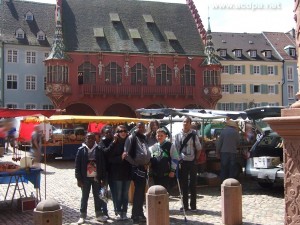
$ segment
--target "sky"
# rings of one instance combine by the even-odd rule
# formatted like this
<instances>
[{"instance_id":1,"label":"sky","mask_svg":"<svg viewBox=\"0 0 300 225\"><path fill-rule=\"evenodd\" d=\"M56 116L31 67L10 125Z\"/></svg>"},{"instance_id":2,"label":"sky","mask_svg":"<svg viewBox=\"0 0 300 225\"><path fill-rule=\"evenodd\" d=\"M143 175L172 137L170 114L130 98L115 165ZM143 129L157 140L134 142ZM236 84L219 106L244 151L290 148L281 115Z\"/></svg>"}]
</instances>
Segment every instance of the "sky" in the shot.
<instances>
[{"instance_id":1,"label":"sky","mask_svg":"<svg viewBox=\"0 0 300 225\"><path fill-rule=\"evenodd\" d=\"M212 32L215 32L258 33L265 31L284 32L290 31L296 24L294 20L294 0L194 0L197 9L204 26L206 30L208 26L208 17L210 17L210 23ZM186 0L147 0L150 1L155 1L177 3L186 3ZM56 0L29 0L33 1L56 4Z\"/></svg>"}]
</instances>

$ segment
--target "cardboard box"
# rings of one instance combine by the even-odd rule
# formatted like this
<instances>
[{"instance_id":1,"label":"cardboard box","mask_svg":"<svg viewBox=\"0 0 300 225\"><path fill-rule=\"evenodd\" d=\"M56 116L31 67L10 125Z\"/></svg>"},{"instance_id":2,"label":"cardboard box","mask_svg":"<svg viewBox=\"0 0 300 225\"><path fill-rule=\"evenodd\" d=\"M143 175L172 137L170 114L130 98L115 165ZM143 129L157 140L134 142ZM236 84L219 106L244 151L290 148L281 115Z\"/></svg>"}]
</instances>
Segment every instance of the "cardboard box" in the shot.
<instances>
[{"instance_id":1,"label":"cardboard box","mask_svg":"<svg viewBox=\"0 0 300 225\"><path fill-rule=\"evenodd\" d=\"M255 169L256 168L273 168L277 166L279 163L280 165L280 157L274 157L264 156L262 157L253 157L253 161Z\"/></svg>"},{"instance_id":2,"label":"cardboard box","mask_svg":"<svg viewBox=\"0 0 300 225\"><path fill-rule=\"evenodd\" d=\"M30 197L25 197L27 198L22 198L18 199L18 208L23 212L28 211L32 211L36 206L36 198Z\"/></svg>"}]
</instances>

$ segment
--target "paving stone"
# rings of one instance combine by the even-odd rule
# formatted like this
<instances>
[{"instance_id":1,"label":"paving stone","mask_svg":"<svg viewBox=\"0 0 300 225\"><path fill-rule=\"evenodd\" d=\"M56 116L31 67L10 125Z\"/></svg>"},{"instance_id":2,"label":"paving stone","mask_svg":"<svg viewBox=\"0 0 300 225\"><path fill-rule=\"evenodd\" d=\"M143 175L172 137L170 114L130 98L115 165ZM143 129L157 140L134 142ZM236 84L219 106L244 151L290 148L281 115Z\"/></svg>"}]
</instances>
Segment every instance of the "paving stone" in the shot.
<instances>
[{"instance_id":1,"label":"paving stone","mask_svg":"<svg viewBox=\"0 0 300 225\"><path fill-rule=\"evenodd\" d=\"M79 218L79 212L81 193L80 187L78 188L74 173L74 161L55 160L47 162L46 169L42 163L43 172L41 178L41 195L43 200L45 197L55 199L62 206L63 212L63 225L75 225ZM248 178L242 177L241 182L242 186L243 224L248 225L254 225L258 224L265 225L280 225L284 224L284 191L282 187L275 187L271 189L263 189L258 186L256 182ZM220 187L211 187L203 185L197 188L197 203L198 213L186 212L186 216L187 222L184 221L184 214L179 211L181 203L179 195L170 196L169 206L170 212L170 225L201 225L222 224ZM16 208L16 201L14 201L12 209L8 209L3 200L6 191L7 185L0 185L0 225L34 225L33 220L33 212L22 212ZM93 225L103 224L95 220L93 197L91 192L88 204L88 219L86 224ZM106 224L127 225L132 224L132 220L124 221L114 221L114 215L112 201L109 201L108 206L110 218ZM24 185L28 194L35 193L33 187L30 183ZM0 158L3 161L11 161L12 153ZM128 214L130 218L132 205L129 205ZM15 198L19 198L19 194L16 194Z\"/></svg>"}]
</instances>

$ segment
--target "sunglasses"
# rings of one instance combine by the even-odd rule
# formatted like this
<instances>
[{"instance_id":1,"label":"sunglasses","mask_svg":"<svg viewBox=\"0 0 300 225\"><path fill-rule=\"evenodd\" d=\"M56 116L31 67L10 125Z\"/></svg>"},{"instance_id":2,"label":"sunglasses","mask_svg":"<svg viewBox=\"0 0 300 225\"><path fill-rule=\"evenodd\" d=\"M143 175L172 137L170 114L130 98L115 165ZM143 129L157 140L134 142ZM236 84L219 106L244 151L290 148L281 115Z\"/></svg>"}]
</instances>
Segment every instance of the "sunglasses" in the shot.
<instances>
[{"instance_id":1,"label":"sunglasses","mask_svg":"<svg viewBox=\"0 0 300 225\"><path fill-rule=\"evenodd\" d=\"M117 131L117 133L127 133L127 131L125 130L121 130Z\"/></svg>"}]
</instances>

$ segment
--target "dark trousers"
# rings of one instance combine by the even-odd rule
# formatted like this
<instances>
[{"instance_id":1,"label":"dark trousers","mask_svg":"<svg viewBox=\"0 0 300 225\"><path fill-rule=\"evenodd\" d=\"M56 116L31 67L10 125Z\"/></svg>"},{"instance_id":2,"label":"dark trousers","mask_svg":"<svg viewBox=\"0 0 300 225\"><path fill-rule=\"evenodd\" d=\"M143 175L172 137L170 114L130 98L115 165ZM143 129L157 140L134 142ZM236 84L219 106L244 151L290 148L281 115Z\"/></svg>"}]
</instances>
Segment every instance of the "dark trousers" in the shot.
<instances>
[{"instance_id":1,"label":"dark trousers","mask_svg":"<svg viewBox=\"0 0 300 225\"><path fill-rule=\"evenodd\" d=\"M221 151L220 155L221 163L221 168L220 175L222 182L226 179L231 178L235 178L237 174L236 161L237 163L237 154L235 153L230 153L226 152L222 153Z\"/></svg>"},{"instance_id":2,"label":"dark trousers","mask_svg":"<svg viewBox=\"0 0 300 225\"><path fill-rule=\"evenodd\" d=\"M190 192L190 208L192 209L196 209L196 190L197 170L197 165L193 162L195 161L183 161L180 165L179 175L179 179L183 198L183 206L186 210L189 209L188 198L189 190Z\"/></svg>"},{"instance_id":3,"label":"dark trousers","mask_svg":"<svg viewBox=\"0 0 300 225\"><path fill-rule=\"evenodd\" d=\"M134 193L133 199L132 214L132 218L136 218L144 215L143 210L143 206L145 198L146 177L147 176L140 176L133 172L133 180L135 188ZM138 168L141 170L146 173L146 170L142 168Z\"/></svg>"}]
</instances>

